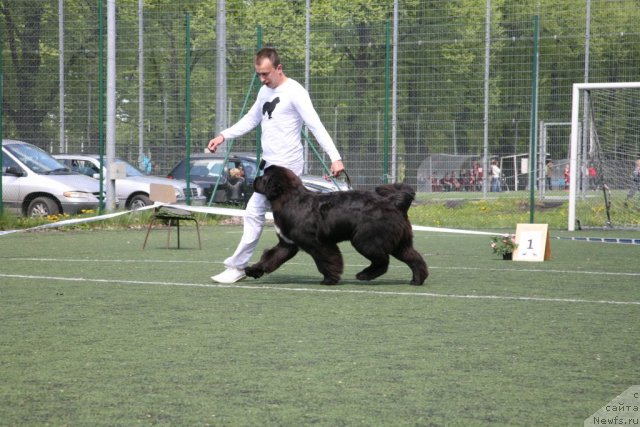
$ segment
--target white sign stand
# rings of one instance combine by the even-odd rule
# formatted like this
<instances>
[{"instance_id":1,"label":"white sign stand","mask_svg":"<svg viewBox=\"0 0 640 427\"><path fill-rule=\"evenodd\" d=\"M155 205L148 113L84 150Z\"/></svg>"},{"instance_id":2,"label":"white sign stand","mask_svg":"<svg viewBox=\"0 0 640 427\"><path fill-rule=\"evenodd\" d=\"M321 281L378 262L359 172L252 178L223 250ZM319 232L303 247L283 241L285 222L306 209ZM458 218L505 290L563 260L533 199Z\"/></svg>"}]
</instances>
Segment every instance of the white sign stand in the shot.
<instances>
[{"instance_id":1,"label":"white sign stand","mask_svg":"<svg viewBox=\"0 0 640 427\"><path fill-rule=\"evenodd\" d=\"M551 252L550 237L548 229L548 224L517 224L516 235L515 239L518 245L513 255L513 261L542 261L551 259Z\"/></svg>"}]
</instances>

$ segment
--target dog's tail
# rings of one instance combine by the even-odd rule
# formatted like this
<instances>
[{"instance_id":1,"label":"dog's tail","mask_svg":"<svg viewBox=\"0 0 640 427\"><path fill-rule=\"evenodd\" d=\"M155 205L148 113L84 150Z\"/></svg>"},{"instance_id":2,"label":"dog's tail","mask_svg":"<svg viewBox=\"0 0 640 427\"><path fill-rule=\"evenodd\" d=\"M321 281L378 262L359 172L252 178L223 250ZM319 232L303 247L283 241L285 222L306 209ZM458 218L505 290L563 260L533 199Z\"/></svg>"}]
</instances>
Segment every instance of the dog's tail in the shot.
<instances>
[{"instance_id":1,"label":"dog's tail","mask_svg":"<svg viewBox=\"0 0 640 427\"><path fill-rule=\"evenodd\" d=\"M375 192L382 197L389 198L392 203L400 210L406 214L412 203L415 198L415 191L409 185L402 183L396 183L392 184L388 184L375 187Z\"/></svg>"}]
</instances>

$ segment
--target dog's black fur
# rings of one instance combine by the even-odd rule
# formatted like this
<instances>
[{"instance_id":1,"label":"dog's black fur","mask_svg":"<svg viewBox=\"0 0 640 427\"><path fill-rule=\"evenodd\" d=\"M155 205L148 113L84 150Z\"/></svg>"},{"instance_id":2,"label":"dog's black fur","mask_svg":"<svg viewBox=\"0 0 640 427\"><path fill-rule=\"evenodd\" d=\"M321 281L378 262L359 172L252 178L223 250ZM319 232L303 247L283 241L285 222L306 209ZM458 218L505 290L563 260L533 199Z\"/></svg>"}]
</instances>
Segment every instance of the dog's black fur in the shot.
<instances>
[{"instance_id":1,"label":"dog's black fur","mask_svg":"<svg viewBox=\"0 0 640 427\"><path fill-rule=\"evenodd\" d=\"M428 268L423 258L413 247L413 235L407 212L415 196L413 189L405 184L382 185L372 191L355 191L324 193L315 193L306 189L299 178L290 170L277 166L269 166L263 176L254 179L254 191L265 195L271 204L280 242L274 247L266 250L259 261L244 270L249 277L259 278L265 273L271 273L296 254L300 248L311 255L323 277L322 284L333 285L339 283L343 270L343 258L336 243L349 240L357 251L371 261L370 265L356 275L358 280L371 280L385 273L389 266L389 254L406 263L413 270L411 285L422 285L428 276Z\"/></svg>"}]
</instances>

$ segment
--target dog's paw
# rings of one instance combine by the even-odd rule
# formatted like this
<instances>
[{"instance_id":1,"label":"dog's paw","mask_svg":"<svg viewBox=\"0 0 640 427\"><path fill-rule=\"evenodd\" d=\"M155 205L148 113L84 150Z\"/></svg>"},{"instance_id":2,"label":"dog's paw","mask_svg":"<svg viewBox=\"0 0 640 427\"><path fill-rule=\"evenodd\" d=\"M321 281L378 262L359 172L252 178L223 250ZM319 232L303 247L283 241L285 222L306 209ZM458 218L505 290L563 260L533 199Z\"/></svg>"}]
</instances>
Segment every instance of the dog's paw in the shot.
<instances>
[{"instance_id":1,"label":"dog's paw","mask_svg":"<svg viewBox=\"0 0 640 427\"><path fill-rule=\"evenodd\" d=\"M428 270L425 269L425 271L420 271L413 275L412 280L411 279L410 285L417 286L423 285L429 275Z\"/></svg>"},{"instance_id":2,"label":"dog's paw","mask_svg":"<svg viewBox=\"0 0 640 427\"><path fill-rule=\"evenodd\" d=\"M356 274L356 279L362 281L368 281L372 280L372 277L366 273L360 272Z\"/></svg>"},{"instance_id":3,"label":"dog's paw","mask_svg":"<svg viewBox=\"0 0 640 427\"><path fill-rule=\"evenodd\" d=\"M322 285L328 285L332 286L333 285L337 285L339 281L339 278L335 278L325 277L321 282Z\"/></svg>"},{"instance_id":4,"label":"dog's paw","mask_svg":"<svg viewBox=\"0 0 640 427\"><path fill-rule=\"evenodd\" d=\"M422 277L413 278L410 282L410 285L416 286L420 286L423 285L427 277L426 275Z\"/></svg>"},{"instance_id":5,"label":"dog's paw","mask_svg":"<svg viewBox=\"0 0 640 427\"><path fill-rule=\"evenodd\" d=\"M245 268L245 274L250 277L257 279L263 276L265 271L260 268L254 266L250 266Z\"/></svg>"}]
</instances>

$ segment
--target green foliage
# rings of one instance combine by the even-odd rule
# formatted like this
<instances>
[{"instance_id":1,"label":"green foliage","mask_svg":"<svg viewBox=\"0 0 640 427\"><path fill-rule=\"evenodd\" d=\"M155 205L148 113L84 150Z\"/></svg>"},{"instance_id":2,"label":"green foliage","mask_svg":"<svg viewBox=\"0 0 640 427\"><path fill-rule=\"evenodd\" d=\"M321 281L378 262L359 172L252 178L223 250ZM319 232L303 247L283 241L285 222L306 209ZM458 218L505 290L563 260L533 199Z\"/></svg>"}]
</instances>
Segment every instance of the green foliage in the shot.
<instances>
[{"instance_id":1,"label":"green foliage","mask_svg":"<svg viewBox=\"0 0 640 427\"><path fill-rule=\"evenodd\" d=\"M515 235L511 234L504 236L492 236L490 246L494 253L502 257L508 254L512 254L516 249L518 245L515 241Z\"/></svg>"},{"instance_id":2,"label":"green foliage","mask_svg":"<svg viewBox=\"0 0 640 427\"><path fill-rule=\"evenodd\" d=\"M408 183L415 184L417 167L429 152L480 153L484 145L485 0L430 1L410 0L399 3L398 52L397 150ZM360 169L368 186L382 177L382 128L379 118L385 108L385 78L386 30L393 13L393 2L377 0L348 1L316 0L310 2L310 86L315 106L346 159ZM527 152L530 116L533 15L540 16L540 52L539 119L547 121L568 121L571 83L584 80L585 5L572 0L527 2L498 0L491 1L489 124L490 155ZM169 158L161 166L166 172L185 149L186 106L185 91L185 14L191 14L191 80L192 138L200 150L211 135L217 112L214 103L216 63L216 1L182 0L145 0L144 5L145 123L144 144ZM44 147L59 146L58 4L48 0L2 0L0 33L3 45L5 94L5 136L28 140ZM306 13L304 1L278 0L226 0L228 97L230 122L238 118L253 75L253 54L257 46L256 27L261 26L264 45L275 45L281 52L287 73L300 80L304 77ZM98 135L98 2L65 0L65 131L70 150L96 150ZM635 28L640 16L635 0L592 2L590 81L637 81L639 77L640 39ZM118 2L117 25L117 143L119 152L136 150L138 123L138 5L136 1ZM246 147L255 141L247 136Z\"/></svg>"}]
</instances>

